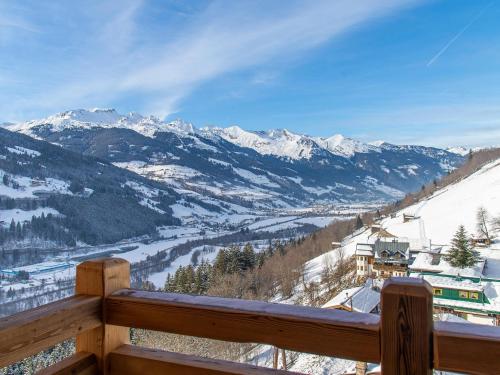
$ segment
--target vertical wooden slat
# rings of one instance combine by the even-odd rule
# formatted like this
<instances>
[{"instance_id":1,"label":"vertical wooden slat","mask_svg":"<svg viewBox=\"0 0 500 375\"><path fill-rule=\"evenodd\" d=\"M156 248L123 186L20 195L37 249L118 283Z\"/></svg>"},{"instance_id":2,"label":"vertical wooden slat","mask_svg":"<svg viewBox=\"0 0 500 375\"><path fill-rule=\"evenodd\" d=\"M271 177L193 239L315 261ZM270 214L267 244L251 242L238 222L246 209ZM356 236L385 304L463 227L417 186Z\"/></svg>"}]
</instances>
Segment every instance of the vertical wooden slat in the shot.
<instances>
[{"instance_id":1,"label":"vertical wooden slat","mask_svg":"<svg viewBox=\"0 0 500 375\"><path fill-rule=\"evenodd\" d=\"M88 261L78 265L76 279L76 294L94 295L106 297L117 290L130 287L130 266L128 262L122 259L114 258L108 258ZM99 327L81 334L76 337L76 346L77 352L87 352L95 354L99 370L105 374L108 372L106 361L108 353L120 346L129 342L129 328L104 324ZM105 311L103 311L103 320L105 323Z\"/></svg>"},{"instance_id":2,"label":"vertical wooden slat","mask_svg":"<svg viewBox=\"0 0 500 375\"><path fill-rule=\"evenodd\" d=\"M392 278L386 281L382 290L381 303L382 310L381 323L381 354L382 374L387 375L395 375L412 374L417 375L432 374L432 331L433 327L432 316L432 295L431 288L428 283L421 279L411 278Z\"/></svg>"},{"instance_id":3,"label":"vertical wooden slat","mask_svg":"<svg viewBox=\"0 0 500 375\"><path fill-rule=\"evenodd\" d=\"M284 349L281 350L282 358L282 368L285 370L289 369L288 368L287 366L286 353Z\"/></svg>"}]
</instances>

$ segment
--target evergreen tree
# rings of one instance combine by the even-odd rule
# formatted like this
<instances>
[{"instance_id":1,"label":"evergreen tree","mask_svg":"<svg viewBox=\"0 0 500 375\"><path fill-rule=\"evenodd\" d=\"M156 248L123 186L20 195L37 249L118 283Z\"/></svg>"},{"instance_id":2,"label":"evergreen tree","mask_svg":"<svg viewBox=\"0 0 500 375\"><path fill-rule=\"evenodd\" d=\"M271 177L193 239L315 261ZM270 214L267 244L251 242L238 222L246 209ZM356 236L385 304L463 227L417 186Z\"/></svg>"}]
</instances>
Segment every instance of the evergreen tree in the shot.
<instances>
[{"instance_id":1,"label":"evergreen tree","mask_svg":"<svg viewBox=\"0 0 500 375\"><path fill-rule=\"evenodd\" d=\"M248 269L252 269L255 267L256 259L255 253L253 247L250 243L248 243L244 246L242 257L243 255L244 270Z\"/></svg>"},{"instance_id":2,"label":"evergreen tree","mask_svg":"<svg viewBox=\"0 0 500 375\"><path fill-rule=\"evenodd\" d=\"M360 215L357 215L356 222L356 230L363 228L364 224Z\"/></svg>"},{"instance_id":3,"label":"evergreen tree","mask_svg":"<svg viewBox=\"0 0 500 375\"><path fill-rule=\"evenodd\" d=\"M14 220L15 219L12 219L10 224L9 231L12 236L15 235L16 228L16 224Z\"/></svg>"},{"instance_id":4,"label":"evergreen tree","mask_svg":"<svg viewBox=\"0 0 500 375\"><path fill-rule=\"evenodd\" d=\"M469 237L463 225L460 225L452 241L452 245L450 251L445 256L445 260L451 265L462 269L474 266L474 265L480 261L479 253L472 248Z\"/></svg>"}]
</instances>

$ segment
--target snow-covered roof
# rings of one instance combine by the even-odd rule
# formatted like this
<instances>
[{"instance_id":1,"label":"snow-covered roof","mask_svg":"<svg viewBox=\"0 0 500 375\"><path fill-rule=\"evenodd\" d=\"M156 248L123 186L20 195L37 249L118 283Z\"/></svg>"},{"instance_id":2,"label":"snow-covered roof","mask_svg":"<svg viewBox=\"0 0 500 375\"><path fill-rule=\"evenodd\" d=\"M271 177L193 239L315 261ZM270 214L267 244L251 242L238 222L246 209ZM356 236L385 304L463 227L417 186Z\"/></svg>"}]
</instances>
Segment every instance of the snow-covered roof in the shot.
<instances>
[{"instance_id":1,"label":"snow-covered roof","mask_svg":"<svg viewBox=\"0 0 500 375\"><path fill-rule=\"evenodd\" d=\"M442 272L442 267L438 264L433 264L435 257L432 253L420 252L415 257L412 264L409 265L410 270L426 271L435 272L437 273Z\"/></svg>"},{"instance_id":2,"label":"snow-covered roof","mask_svg":"<svg viewBox=\"0 0 500 375\"><path fill-rule=\"evenodd\" d=\"M409 275L412 277L419 277L423 278L430 283L433 287L442 288L447 288L480 292L483 292L487 299L487 302L474 302L466 300L458 300L441 298L434 296L433 301L434 305L473 310L486 312L484 313L493 312L500 313L500 281L497 281L488 279L477 282L467 279L458 280L448 276L432 275L423 275L414 273Z\"/></svg>"},{"instance_id":3,"label":"snow-covered roof","mask_svg":"<svg viewBox=\"0 0 500 375\"><path fill-rule=\"evenodd\" d=\"M419 252L416 256L412 264L409 266L410 270L417 271L427 271L446 275L472 277L480 278L485 276L484 271L486 260L483 259L475 265L475 266L463 269L451 266L444 258L444 256L436 257L432 253L424 252ZM441 252L444 254L448 251L447 247ZM435 260L438 259L439 261L436 265Z\"/></svg>"},{"instance_id":4,"label":"snow-covered roof","mask_svg":"<svg viewBox=\"0 0 500 375\"><path fill-rule=\"evenodd\" d=\"M433 287L442 288L461 290L475 291L482 292L484 288L483 284L480 282L475 282L469 279L458 278L446 276L434 275L422 275L422 274L417 276L425 280L430 283ZM412 273L411 277L415 277L416 275Z\"/></svg>"},{"instance_id":5,"label":"snow-covered roof","mask_svg":"<svg viewBox=\"0 0 500 375\"><path fill-rule=\"evenodd\" d=\"M371 280L368 280L364 286L356 287L344 290L321 307L326 308L333 308L341 306L352 309L354 311L368 313L372 312L380 302L380 292L376 291L371 288Z\"/></svg>"},{"instance_id":6,"label":"snow-covered roof","mask_svg":"<svg viewBox=\"0 0 500 375\"><path fill-rule=\"evenodd\" d=\"M356 250L373 250L373 244L371 243L357 243L356 246Z\"/></svg>"},{"instance_id":7,"label":"snow-covered roof","mask_svg":"<svg viewBox=\"0 0 500 375\"><path fill-rule=\"evenodd\" d=\"M364 249L357 249L356 251L356 255L359 256L373 256L373 252L372 250Z\"/></svg>"}]
</instances>

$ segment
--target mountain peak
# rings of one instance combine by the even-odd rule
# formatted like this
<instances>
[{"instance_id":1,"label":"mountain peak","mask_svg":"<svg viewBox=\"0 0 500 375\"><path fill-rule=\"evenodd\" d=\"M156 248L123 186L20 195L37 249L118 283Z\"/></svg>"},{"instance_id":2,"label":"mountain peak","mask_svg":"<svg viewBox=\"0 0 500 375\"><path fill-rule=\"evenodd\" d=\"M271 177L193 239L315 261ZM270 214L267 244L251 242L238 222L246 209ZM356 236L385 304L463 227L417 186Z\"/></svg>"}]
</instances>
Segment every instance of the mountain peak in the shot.
<instances>
[{"instance_id":1,"label":"mountain peak","mask_svg":"<svg viewBox=\"0 0 500 375\"><path fill-rule=\"evenodd\" d=\"M371 151L378 151L378 147L367 144L361 142L344 136L340 134L337 134L327 138L316 138L315 140L323 147L334 154L341 156L348 157L352 157L356 153L365 153Z\"/></svg>"},{"instance_id":2,"label":"mountain peak","mask_svg":"<svg viewBox=\"0 0 500 375\"><path fill-rule=\"evenodd\" d=\"M96 127L109 128L124 128L133 130L146 136L151 137L157 132L167 131L182 134L190 134L195 131L193 125L182 120L175 120L167 123L154 116L143 116L135 112L131 112L125 115L118 113L115 109L109 108L95 108L91 109L75 109L62 112L43 119L8 125L7 129L33 135L33 129L43 126L48 128L54 132L58 132L68 129L88 129Z\"/></svg>"}]
</instances>

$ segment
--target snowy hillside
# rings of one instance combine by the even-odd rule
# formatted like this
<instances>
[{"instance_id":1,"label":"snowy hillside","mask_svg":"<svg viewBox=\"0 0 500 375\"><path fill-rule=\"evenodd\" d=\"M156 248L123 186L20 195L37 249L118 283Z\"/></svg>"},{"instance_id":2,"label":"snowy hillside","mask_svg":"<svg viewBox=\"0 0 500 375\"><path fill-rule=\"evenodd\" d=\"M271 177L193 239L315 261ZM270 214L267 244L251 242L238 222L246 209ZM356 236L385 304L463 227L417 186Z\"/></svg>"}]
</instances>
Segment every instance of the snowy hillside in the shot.
<instances>
[{"instance_id":1,"label":"snowy hillside","mask_svg":"<svg viewBox=\"0 0 500 375\"><path fill-rule=\"evenodd\" d=\"M470 234L476 234L476 211L481 206L487 209L492 216L496 217L500 216L500 159L485 166L480 170L462 181L441 190L432 197L402 211L417 216L420 223L419 229L421 236L439 244L446 244L450 241L458 226L462 224ZM382 224L393 234L403 236L412 223L399 224L397 219L386 219ZM410 229L410 234L415 231Z\"/></svg>"},{"instance_id":2,"label":"snowy hillside","mask_svg":"<svg viewBox=\"0 0 500 375\"><path fill-rule=\"evenodd\" d=\"M500 217L500 158L482 167L479 171L456 183L437 191L430 197L402 210L380 222L381 227L391 234L409 241L411 248L434 246L448 246L459 226L463 224L470 235L477 235L476 222L477 224L476 213L479 207L485 207L491 217ZM357 243L367 243L373 237L370 230L366 229L358 232L344 239L342 246L345 256L354 255ZM318 277L321 273L325 258L338 256L335 250L311 261L307 264L308 276L312 280ZM403 222L403 214L415 216L414 220ZM500 247L494 245L493 251L498 248L496 258L500 258Z\"/></svg>"}]
</instances>

